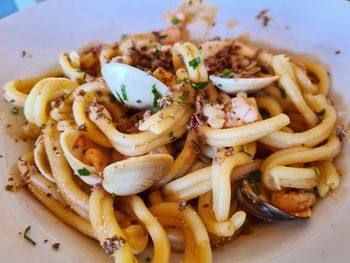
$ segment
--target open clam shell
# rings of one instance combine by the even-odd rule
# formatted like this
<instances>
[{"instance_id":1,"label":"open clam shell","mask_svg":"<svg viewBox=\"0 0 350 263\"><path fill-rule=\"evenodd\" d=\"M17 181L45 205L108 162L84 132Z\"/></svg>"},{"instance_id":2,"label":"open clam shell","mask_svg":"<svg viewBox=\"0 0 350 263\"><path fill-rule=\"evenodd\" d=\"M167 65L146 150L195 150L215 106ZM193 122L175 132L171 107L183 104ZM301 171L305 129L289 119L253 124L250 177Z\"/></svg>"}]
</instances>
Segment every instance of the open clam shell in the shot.
<instances>
[{"instance_id":1,"label":"open clam shell","mask_svg":"<svg viewBox=\"0 0 350 263\"><path fill-rule=\"evenodd\" d=\"M60 143L63 150L65 156L70 166L73 170L75 175L79 176L81 180L90 185L95 185L102 182L102 176L98 173L94 167L86 164L81 161L80 160L82 156L78 151L74 151L75 143L83 133L70 129L63 132L60 137ZM83 176L81 171L85 171L84 172Z\"/></svg>"},{"instance_id":2,"label":"open clam shell","mask_svg":"<svg viewBox=\"0 0 350 263\"><path fill-rule=\"evenodd\" d=\"M271 222L280 221L289 221L299 219L305 219L305 217L300 217L288 214L256 197L252 196L249 192L243 190L240 186L237 191L237 197L240 204L245 211L250 214L256 217L265 221Z\"/></svg>"},{"instance_id":3,"label":"open clam shell","mask_svg":"<svg viewBox=\"0 0 350 263\"><path fill-rule=\"evenodd\" d=\"M106 167L103 172L103 179L102 183L104 188L107 192L113 193L117 195L124 196L140 193L152 185L162 177L168 167L173 161L172 155L167 154L150 154L141 156L128 158L128 159L111 164Z\"/></svg>"},{"instance_id":4,"label":"open clam shell","mask_svg":"<svg viewBox=\"0 0 350 263\"><path fill-rule=\"evenodd\" d=\"M153 104L153 99L154 97L152 91L155 88L160 94L165 95L168 90L167 86L157 79L151 75L139 69L129 65L120 63L107 63L102 68L102 74L111 91L116 98L127 106L131 108L138 109L145 109L149 107Z\"/></svg>"},{"instance_id":5,"label":"open clam shell","mask_svg":"<svg viewBox=\"0 0 350 263\"><path fill-rule=\"evenodd\" d=\"M255 92L266 87L278 79L278 76L265 77L257 78L222 78L218 76L212 75L209 77L213 84L221 90L229 94L236 94L240 92L251 93Z\"/></svg>"},{"instance_id":6,"label":"open clam shell","mask_svg":"<svg viewBox=\"0 0 350 263\"><path fill-rule=\"evenodd\" d=\"M34 158L35 164L42 175L47 179L52 182L55 182L54 178L51 171L50 165L48 160L44 143L43 136L39 136L35 144L34 151Z\"/></svg>"}]
</instances>

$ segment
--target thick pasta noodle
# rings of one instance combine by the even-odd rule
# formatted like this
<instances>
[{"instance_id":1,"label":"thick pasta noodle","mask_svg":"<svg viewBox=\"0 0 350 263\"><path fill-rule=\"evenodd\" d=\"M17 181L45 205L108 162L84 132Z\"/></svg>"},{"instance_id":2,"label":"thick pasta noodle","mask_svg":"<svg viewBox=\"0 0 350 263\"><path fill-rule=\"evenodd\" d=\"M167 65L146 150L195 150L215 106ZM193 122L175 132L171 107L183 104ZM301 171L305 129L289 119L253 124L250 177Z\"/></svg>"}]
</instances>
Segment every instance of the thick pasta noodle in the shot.
<instances>
[{"instance_id":1,"label":"thick pasta noodle","mask_svg":"<svg viewBox=\"0 0 350 263\"><path fill-rule=\"evenodd\" d=\"M291 57L286 54L274 54L234 40L210 40L194 43L182 39L185 22L178 17L179 23L154 34L128 35L120 41L108 44L94 43L78 51L64 52L57 58L61 69L31 79L9 81L4 87L4 98L16 107L22 107L27 122L23 129L24 135L36 140L34 149L19 158L18 168L31 193L63 222L82 233L98 241L103 249L118 262L144 262L137 255L142 253L148 245L153 245L152 262L169 262L172 251L183 253L183 262L212 262L212 249L238 235L245 224L249 210L238 204L238 194L248 187L253 197L271 205L290 215L310 218L312 205L338 187L342 181L333 160L341 151L343 137L336 134L337 111L327 97L330 87L326 68L318 62ZM126 107L130 88L147 89L151 87L123 87L123 93L115 98L102 74L103 66L112 63L123 63L147 72L146 78L156 78L168 88L165 95L152 86L152 105L135 109ZM201 1L193 1L194 6L202 6ZM300 197L305 205L297 205Z\"/></svg>"}]
</instances>

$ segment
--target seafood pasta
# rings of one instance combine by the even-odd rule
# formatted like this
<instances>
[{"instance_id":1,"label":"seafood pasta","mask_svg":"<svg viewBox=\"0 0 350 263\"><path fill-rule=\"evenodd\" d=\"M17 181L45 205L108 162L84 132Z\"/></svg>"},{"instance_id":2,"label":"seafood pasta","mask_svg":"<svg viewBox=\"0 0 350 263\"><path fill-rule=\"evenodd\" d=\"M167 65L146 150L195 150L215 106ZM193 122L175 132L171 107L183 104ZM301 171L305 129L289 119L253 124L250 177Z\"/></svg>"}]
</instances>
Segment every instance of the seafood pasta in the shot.
<instances>
[{"instance_id":1,"label":"seafood pasta","mask_svg":"<svg viewBox=\"0 0 350 263\"><path fill-rule=\"evenodd\" d=\"M311 207L339 186L339 175L333 163L341 148L341 134L335 132L337 113L328 97L329 81L325 67L317 62L283 54L275 54L232 39L189 40L184 29L192 9L170 15L171 26L158 32L126 35L119 41L107 44L94 42L78 51L63 52L58 59L60 69L32 79L10 81L4 87L4 97L17 108L22 107L27 122L22 128L25 136L36 140L33 150L22 155L18 162L19 169L31 193L65 223L97 241L109 256L113 256L116 262L138 262L137 256L153 243L153 262L169 262L171 251L183 253L183 262L212 262L212 249L229 242L241 232L249 214L270 221L286 220L311 217ZM104 71L121 65L131 78L142 76L141 86L122 84L114 91ZM264 215L263 209L257 209L256 204L275 211ZM136 96L148 95L149 105ZM193 7L202 7L200 1L193 1ZM159 89L159 85L165 86L165 92ZM134 100L137 106L127 106ZM142 83L155 83L148 86Z\"/></svg>"}]
</instances>

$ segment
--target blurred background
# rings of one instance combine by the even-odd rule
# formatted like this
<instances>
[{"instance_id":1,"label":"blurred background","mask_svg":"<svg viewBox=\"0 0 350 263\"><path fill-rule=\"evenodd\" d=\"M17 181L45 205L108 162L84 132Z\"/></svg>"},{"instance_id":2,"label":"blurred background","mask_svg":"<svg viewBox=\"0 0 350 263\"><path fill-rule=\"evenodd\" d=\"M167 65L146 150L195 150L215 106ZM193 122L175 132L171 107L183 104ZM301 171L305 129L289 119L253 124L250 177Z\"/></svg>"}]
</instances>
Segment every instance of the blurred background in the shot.
<instances>
[{"instance_id":1,"label":"blurred background","mask_svg":"<svg viewBox=\"0 0 350 263\"><path fill-rule=\"evenodd\" d=\"M0 19L1 19L18 11L29 8L35 5L36 3L44 1L45 0L0 0Z\"/></svg>"}]
</instances>

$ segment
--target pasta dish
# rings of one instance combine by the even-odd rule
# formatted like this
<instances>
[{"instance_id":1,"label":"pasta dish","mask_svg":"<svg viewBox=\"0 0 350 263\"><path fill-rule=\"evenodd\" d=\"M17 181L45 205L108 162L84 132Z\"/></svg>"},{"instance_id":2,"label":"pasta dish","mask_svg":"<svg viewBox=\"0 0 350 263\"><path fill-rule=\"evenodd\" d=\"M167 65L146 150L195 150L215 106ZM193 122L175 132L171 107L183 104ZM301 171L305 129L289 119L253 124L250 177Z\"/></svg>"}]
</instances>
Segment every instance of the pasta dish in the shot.
<instances>
[{"instance_id":1,"label":"pasta dish","mask_svg":"<svg viewBox=\"0 0 350 263\"><path fill-rule=\"evenodd\" d=\"M181 6L177 12L167 15L171 26L156 32L124 35L119 41L107 44L93 41L79 50L60 53L58 60L61 69L31 79L8 81L4 87L4 98L13 105L12 111L16 114L22 109L27 123L21 128L26 137L36 140L31 152L22 154L18 160L19 170L31 193L62 221L89 237L97 240L106 253L117 262L140 262L137 256L151 244L153 249L152 262L170 262L171 251L183 253L183 262L212 262L212 250L230 242L241 233L253 218L273 221L304 219L312 216L312 207L339 186L339 174L332 160L341 152L343 133L336 129L337 114L332 102L328 99L329 77L322 63L290 55L273 53L235 39L214 38L204 40L189 37L186 27L197 8L208 12L200 1L193 1L189 7Z\"/></svg>"}]
</instances>

